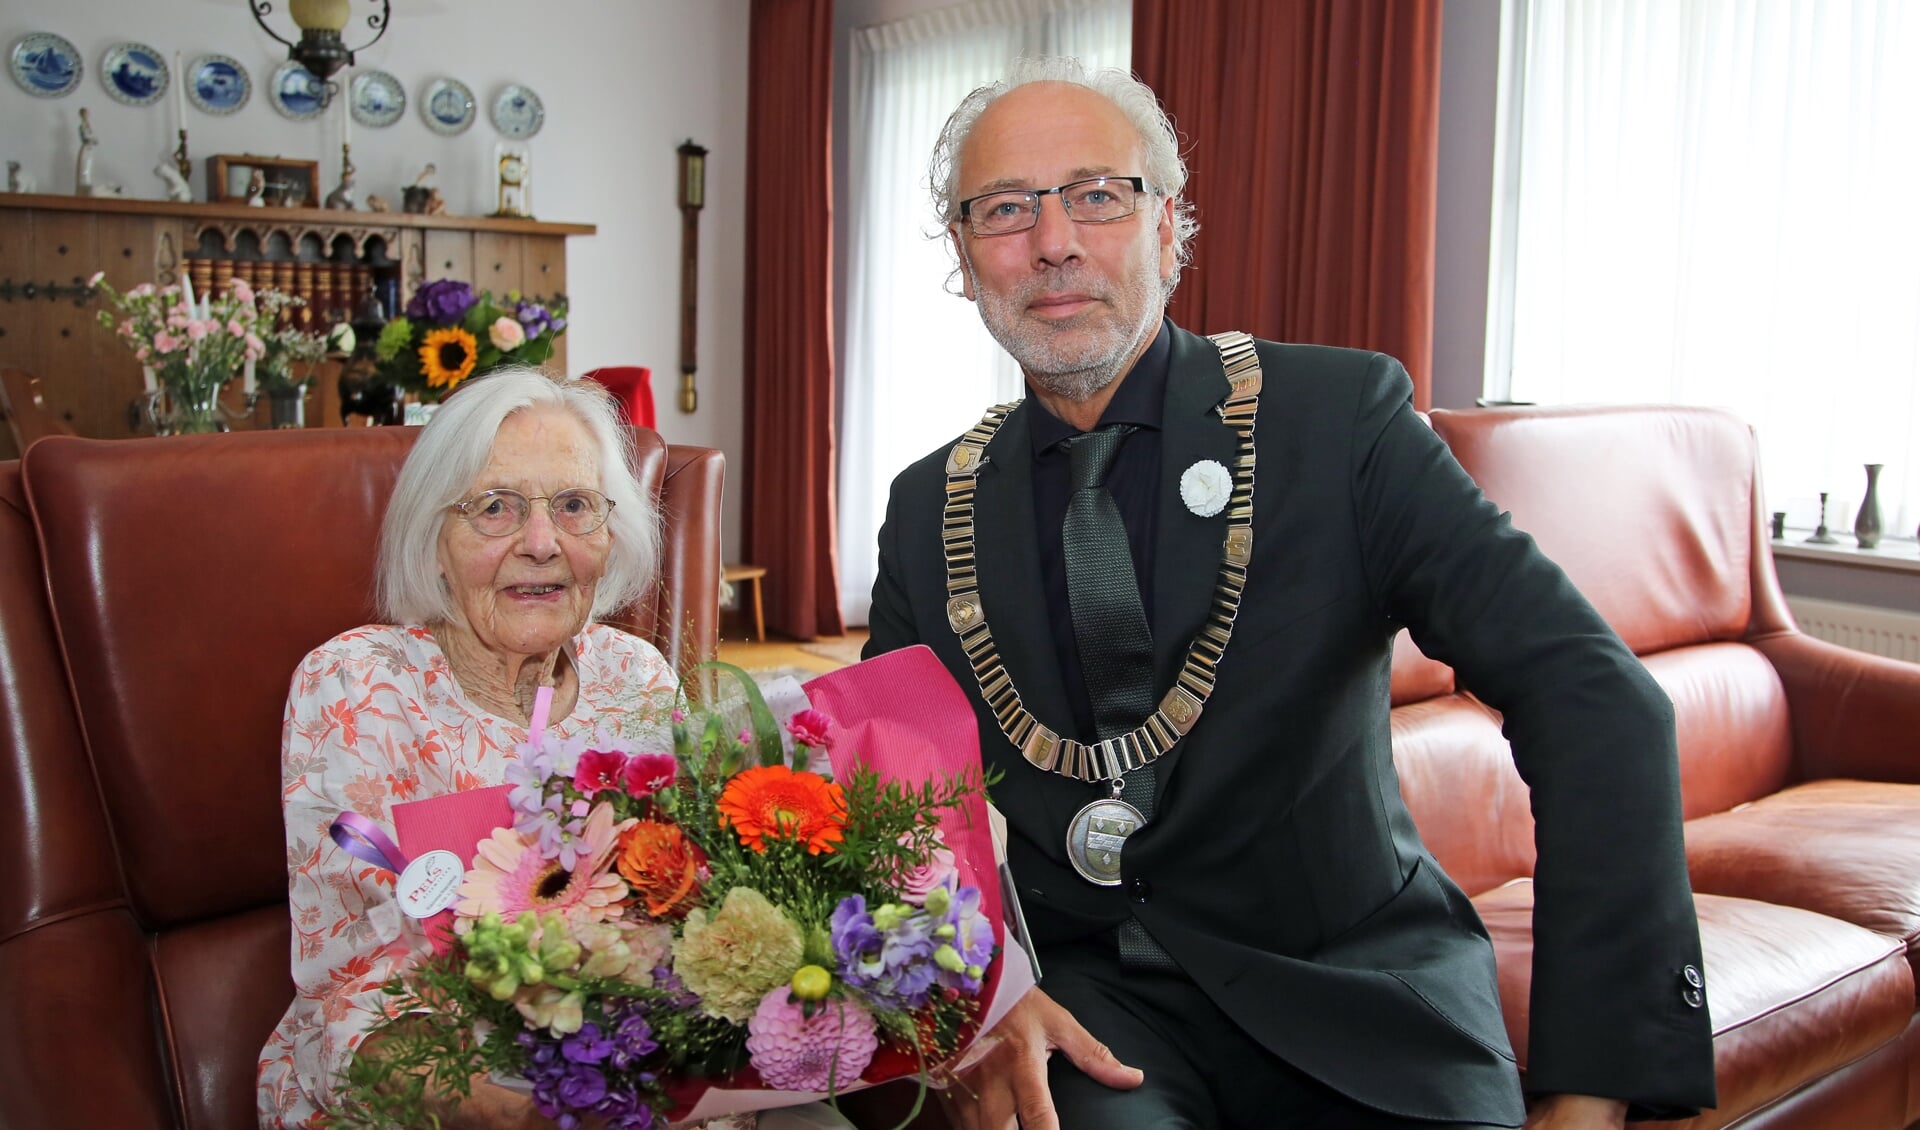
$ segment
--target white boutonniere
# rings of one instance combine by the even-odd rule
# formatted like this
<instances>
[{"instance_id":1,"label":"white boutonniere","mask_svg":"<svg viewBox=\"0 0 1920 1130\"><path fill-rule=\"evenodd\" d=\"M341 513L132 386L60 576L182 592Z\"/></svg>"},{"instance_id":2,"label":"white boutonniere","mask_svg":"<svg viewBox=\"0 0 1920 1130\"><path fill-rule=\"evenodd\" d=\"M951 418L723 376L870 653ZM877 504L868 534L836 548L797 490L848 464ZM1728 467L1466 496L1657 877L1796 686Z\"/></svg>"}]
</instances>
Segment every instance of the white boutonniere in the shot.
<instances>
[{"instance_id":1,"label":"white boutonniere","mask_svg":"<svg viewBox=\"0 0 1920 1130\"><path fill-rule=\"evenodd\" d=\"M1190 511L1201 517L1212 517L1222 511L1230 497L1232 489L1232 480L1228 469L1218 461L1202 460L1188 467L1180 478L1180 491L1182 499Z\"/></svg>"}]
</instances>

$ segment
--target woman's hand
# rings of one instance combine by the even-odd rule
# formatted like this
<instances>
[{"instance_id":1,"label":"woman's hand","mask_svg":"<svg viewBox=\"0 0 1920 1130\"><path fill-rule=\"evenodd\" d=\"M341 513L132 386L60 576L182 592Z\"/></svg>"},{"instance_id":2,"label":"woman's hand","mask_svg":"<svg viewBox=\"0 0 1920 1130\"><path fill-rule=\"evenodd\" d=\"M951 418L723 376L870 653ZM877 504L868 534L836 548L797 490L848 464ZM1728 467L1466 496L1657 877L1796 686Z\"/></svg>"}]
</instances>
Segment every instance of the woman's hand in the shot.
<instances>
[{"instance_id":1,"label":"woman's hand","mask_svg":"<svg viewBox=\"0 0 1920 1130\"><path fill-rule=\"evenodd\" d=\"M1057 1130L1059 1124L1047 1084L1047 1060L1055 1049L1065 1054L1074 1065L1097 1082L1118 1089L1133 1089L1145 1079L1141 1070L1122 1064L1066 1011L1037 987L1027 993L986 1037L998 1041L985 1057L942 1092L942 1106L951 1123L963 1130L1006 1130L1017 1125L1028 1130Z\"/></svg>"}]
</instances>

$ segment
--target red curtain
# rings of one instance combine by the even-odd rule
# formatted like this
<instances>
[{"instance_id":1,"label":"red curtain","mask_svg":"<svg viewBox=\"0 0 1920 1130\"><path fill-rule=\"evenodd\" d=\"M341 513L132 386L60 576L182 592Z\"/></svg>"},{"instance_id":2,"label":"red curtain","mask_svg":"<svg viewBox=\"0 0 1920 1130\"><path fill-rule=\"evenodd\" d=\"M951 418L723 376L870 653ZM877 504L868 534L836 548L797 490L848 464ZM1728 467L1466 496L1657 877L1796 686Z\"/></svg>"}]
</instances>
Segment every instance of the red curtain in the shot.
<instances>
[{"instance_id":1,"label":"red curtain","mask_svg":"<svg viewBox=\"0 0 1920 1130\"><path fill-rule=\"evenodd\" d=\"M832 0L752 0L750 19L744 371L744 559L767 568L764 597L769 628L801 640L844 633L838 603L834 469L834 386L831 321L832 230L829 135L831 108Z\"/></svg>"},{"instance_id":2,"label":"red curtain","mask_svg":"<svg viewBox=\"0 0 1920 1130\"><path fill-rule=\"evenodd\" d=\"M1377 349L1400 358L1414 378L1416 407L1427 409L1430 396L1442 0L1133 0L1133 62L1138 75L1158 93L1181 132L1190 171L1187 192L1202 228L1169 313L1185 328L1204 333L1238 329L1266 338Z\"/></svg>"}]
</instances>

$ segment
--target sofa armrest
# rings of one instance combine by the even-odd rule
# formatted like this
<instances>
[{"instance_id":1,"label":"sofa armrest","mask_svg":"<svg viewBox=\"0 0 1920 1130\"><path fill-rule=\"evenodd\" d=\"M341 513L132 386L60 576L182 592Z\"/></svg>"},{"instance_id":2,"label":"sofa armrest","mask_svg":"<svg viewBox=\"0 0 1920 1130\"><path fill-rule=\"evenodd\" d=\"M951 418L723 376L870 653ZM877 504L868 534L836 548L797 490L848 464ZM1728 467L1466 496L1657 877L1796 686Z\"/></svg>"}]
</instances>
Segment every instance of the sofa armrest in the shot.
<instances>
[{"instance_id":1,"label":"sofa armrest","mask_svg":"<svg viewBox=\"0 0 1920 1130\"><path fill-rule=\"evenodd\" d=\"M1790 630L1750 641L1773 663L1784 685L1791 720L1797 766L1804 779L1843 778L1920 784L1920 669L1920 665L1851 650Z\"/></svg>"}]
</instances>

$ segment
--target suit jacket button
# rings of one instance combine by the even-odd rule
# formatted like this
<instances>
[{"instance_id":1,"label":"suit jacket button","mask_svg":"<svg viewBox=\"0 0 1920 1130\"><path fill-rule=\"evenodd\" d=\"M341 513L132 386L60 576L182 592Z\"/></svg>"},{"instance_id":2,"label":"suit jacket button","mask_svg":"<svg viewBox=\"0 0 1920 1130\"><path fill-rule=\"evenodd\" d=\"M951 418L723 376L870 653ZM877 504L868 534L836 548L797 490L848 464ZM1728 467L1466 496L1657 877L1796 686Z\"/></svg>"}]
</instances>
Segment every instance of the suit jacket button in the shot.
<instances>
[{"instance_id":1,"label":"suit jacket button","mask_svg":"<svg viewBox=\"0 0 1920 1130\"><path fill-rule=\"evenodd\" d=\"M1696 1009L1704 1007L1704 995L1700 989L1689 988L1683 992L1682 997L1688 1007Z\"/></svg>"},{"instance_id":2,"label":"suit jacket button","mask_svg":"<svg viewBox=\"0 0 1920 1130\"><path fill-rule=\"evenodd\" d=\"M1152 892L1151 884L1143 878L1136 877L1128 881L1127 888L1130 896L1135 902L1144 904L1150 901Z\"/></svg>"},{"instance_id":3,"label":"suit jacket button","mask_svg":"<svg viewBox=\"0 0 1920 1130\"><path fill-rule=\"evenodd\" d=\"M1703 979L1700 970L1691 963L1683 967L1683 977L1688 986L1697 989L1703 988Z\"/></svg>"}]
</instances>

